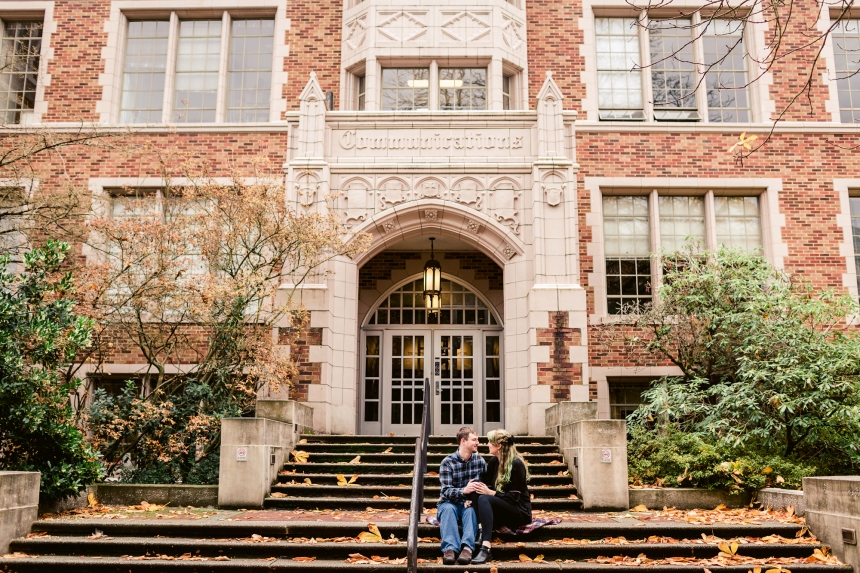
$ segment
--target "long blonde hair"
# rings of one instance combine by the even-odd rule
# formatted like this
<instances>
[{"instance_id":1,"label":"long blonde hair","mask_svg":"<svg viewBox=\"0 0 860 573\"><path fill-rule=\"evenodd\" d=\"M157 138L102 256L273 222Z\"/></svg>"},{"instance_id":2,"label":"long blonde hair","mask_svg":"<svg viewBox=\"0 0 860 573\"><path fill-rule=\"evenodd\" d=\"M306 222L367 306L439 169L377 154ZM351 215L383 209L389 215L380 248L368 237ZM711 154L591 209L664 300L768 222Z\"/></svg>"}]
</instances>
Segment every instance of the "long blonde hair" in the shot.
<instances>
[{"instance_id":1,"label":"long blonde hair","mask_svg":"<svg viewBox=\"0 0 860 573\"><path fill-rule=\"evenodd\" d=\"M526 474L526 482L530 478L528 467L516 448L513 435L504 429L491 430L487 435L487 440L495 446L500 448L499 455L500 462L495 484L496 491L502 492L510 481L513 464L515 459L519 458L523 463Z\"/></svg>"}]
</instances>

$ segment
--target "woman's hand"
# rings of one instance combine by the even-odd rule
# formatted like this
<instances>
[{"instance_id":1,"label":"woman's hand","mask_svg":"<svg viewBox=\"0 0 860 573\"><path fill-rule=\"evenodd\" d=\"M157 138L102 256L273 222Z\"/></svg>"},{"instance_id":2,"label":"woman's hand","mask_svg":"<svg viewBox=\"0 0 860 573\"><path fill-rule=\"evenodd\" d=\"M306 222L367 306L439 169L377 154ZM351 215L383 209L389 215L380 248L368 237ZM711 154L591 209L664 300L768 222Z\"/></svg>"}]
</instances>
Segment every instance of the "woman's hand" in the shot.
<instances>
[{"instance_id":1,"label":"woman's hand","mask_svg":"<svg viewBox=\"0 0 860 573\"><path fill-rule=\"evenodd\" d=\"M464 502L464 508L468 508L472 505L472 501L470 500L468 500Z\"/></svg>"},{"instance_id":2,"label":"woman's hand","mask_svg":"<svg viewBox=\"0 0 860 573\"><path fill-rule=\"evenodd\" d=\"M486 484L479 482L475 483L474 491L481 495L490 495L495 496L496 492L488 487Z\"/></svg>"}]
</instances>

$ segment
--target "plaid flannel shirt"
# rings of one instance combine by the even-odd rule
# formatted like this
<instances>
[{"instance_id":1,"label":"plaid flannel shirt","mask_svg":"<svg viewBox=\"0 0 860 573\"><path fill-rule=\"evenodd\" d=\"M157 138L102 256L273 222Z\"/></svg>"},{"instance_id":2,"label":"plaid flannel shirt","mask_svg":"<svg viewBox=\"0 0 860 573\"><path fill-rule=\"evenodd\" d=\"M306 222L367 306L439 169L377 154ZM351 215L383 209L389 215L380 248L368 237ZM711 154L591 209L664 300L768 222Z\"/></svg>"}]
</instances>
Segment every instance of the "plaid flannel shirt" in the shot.
<instances>
[{"instance_id":1,"label":"plaid flannel shirt","mask_svg":"<svg viewBox=\"0 0 860 573\"><path fill-rule=\"evenodd\" d=\"M468 460L464 460L459 454L458 450L444 459L440 466L439 476L441 488L441 494L440 501L447 501L453 503L463 502L467 499L462 490L472 479L478 480L487 467L486 463L479 454L473 453Z\"/></svg>"}]
</instances>

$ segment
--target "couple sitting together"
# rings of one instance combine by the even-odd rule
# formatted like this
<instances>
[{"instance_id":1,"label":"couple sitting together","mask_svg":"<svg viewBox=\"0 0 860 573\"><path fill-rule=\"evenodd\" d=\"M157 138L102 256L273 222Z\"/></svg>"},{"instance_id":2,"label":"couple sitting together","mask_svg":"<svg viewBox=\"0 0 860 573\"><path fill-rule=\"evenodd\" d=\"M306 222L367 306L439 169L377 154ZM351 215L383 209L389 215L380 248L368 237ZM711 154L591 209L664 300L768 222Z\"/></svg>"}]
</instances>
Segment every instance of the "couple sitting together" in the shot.
<instances>
[{"instance_id":1,"label":"couple sitting together","mask_svg":"<svg viewBox=\"0 0 860 573\"><path fill-rule=\"evenodd\" d=\"M532 512L527 483L529 474L521 455L517 452L513 435L502 429L490 431L487 436L490 456L488 463L477 453L479 437L471 427L463 427L457 432L458 450L444 459L440 467L441 497L437 506L437 516L440 526L444 564L482 564L491 559L491 542L493 530L505 526L515 529L532 521ZM481 527L481 545L477 554L473 556L479 523Z\"/></svg>"}]
</instances>

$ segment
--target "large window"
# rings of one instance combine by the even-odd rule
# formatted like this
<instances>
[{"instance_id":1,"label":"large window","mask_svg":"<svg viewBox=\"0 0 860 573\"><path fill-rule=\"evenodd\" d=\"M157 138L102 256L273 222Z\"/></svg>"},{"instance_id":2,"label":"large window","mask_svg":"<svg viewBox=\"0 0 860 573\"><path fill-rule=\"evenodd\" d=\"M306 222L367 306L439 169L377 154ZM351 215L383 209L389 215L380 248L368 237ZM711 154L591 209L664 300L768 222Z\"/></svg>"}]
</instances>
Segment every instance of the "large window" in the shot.
<instances>
[{"instance_id":1,"label":"large window","mask_svg":"<svg viewBox=\"0 0 860 573\"><path fill-rule=\"evenodd\" d=\"M2 123L11 124L22 123L22 113L34 110L42 37L42 21L4 21L2 31L0 69L0 114Z\"/></svg>"},{"instance_id":2,"label":"large window","mask_svg":"<svg viewBox=\"0 0 860 573\"><path fill-rule=\"evenodd\" d=\"M742 22L714 19L696 23L691 19L652 19L646 27L634 18L599 18L595 19L599 117L603 120L646 120L649 106L656 121L749 122L751 117L747 85L746 53ZM640 48L647 45L649 64L644 73ZM698 98L695 90L704 85L704 98Z\"/></svg>"},{"instance_id":3,"label":"large window","mask_svg":"<svg viewBox=\"0 0 860 573\"><path fill-rule=\"evenodd\" d=\"M841 121L845 123L860 123L860 72L860 29L860 19L846 19L837 23L832 33L832 41L834 53L834 65L836 77Z\"/></svg>"},{"instance_id":4,"label":"large window","mask_svg":"<svg viewBox=\"0 0 860 573\"><path fill-rule=\"evenodd\" d=\"M441 68L439 72L439 108L443 110L478 110L487 109L487 68Z\"/></svg>"},{"instance_id":5,"label":"large window","mask_svg":"<svg viewBox=\"0 0 860 573\"><path fill-rule=\"evenodd\" d=\"M498 324L493 314L478 296L459 283L446 279L442 279L441 309L439 313L429 314L425 311L423 289L423 278L407 283L388 296L370 318L369 324L388 325L434 324L453 325L494 325Z\"/></svg>"},{"instance_id":6,"label":"large window","mask_svg":"<svg viewBox=\"0 0 860 573\"><path fill-rule=\"evenodd\" d=\"M857 277L858 292L860 292L860 197L849 197L851 217L855 265Z\"/></svg>"},{"instance_id":7,"label":"large window","mask_svg":"<svg viewBox=\"0 0 860 573\"><path fill-rule=\"evenodd\" d=\"M611 419L625 419L637 409L643 403L642 394L651 387L651 380L635 377L637 378L611 378L607 379L609 392L610 412Z\"/></svg>"},{"instance_id":8,"label":"large window","mask_svg":"<svg viewBox=\"0 0 860 573\"><path fill-rule=\"evenodd\" d=\"M382 109L399 111L410 110L424 110L429 109L429 68L387 68L382 70Z\"/></svg>"},{"instance_id":9,"label":"large window","mask_svg":"<svg viewBox=\"0 0 860 573\"><path fill-rule=\"evenodd\" d=\"M126 123L155 123L165 121L183 123L220 122L261 122L269 119L274 33L274 19L232 19L227 13L219 20L183 20L172 26L170 20L129 21L123 73L120 121Z\"/></svg>"},{"instance_id":10,"label":"large window","mask_svg":"<svg viewBox=\"0 0 860 573\"><path fill-rule=\"evenodd\" d=\"M650 196L618 196L608 195L603 197L603 220L607 313L619 314L634 307L650 303L652 299L652 287L659 279L658 266L652 264L652 253L676 251L689 242L696 242L704 248L713 248L720 244L742 248L750 252L756 252L762 248L762 238L759 196L715 196L711 195L685 196L654 194ZM657 195L657 227L652 226L652 198ZM657 241L652 228L659 230Z\"/></svg>"}]
</instances>

